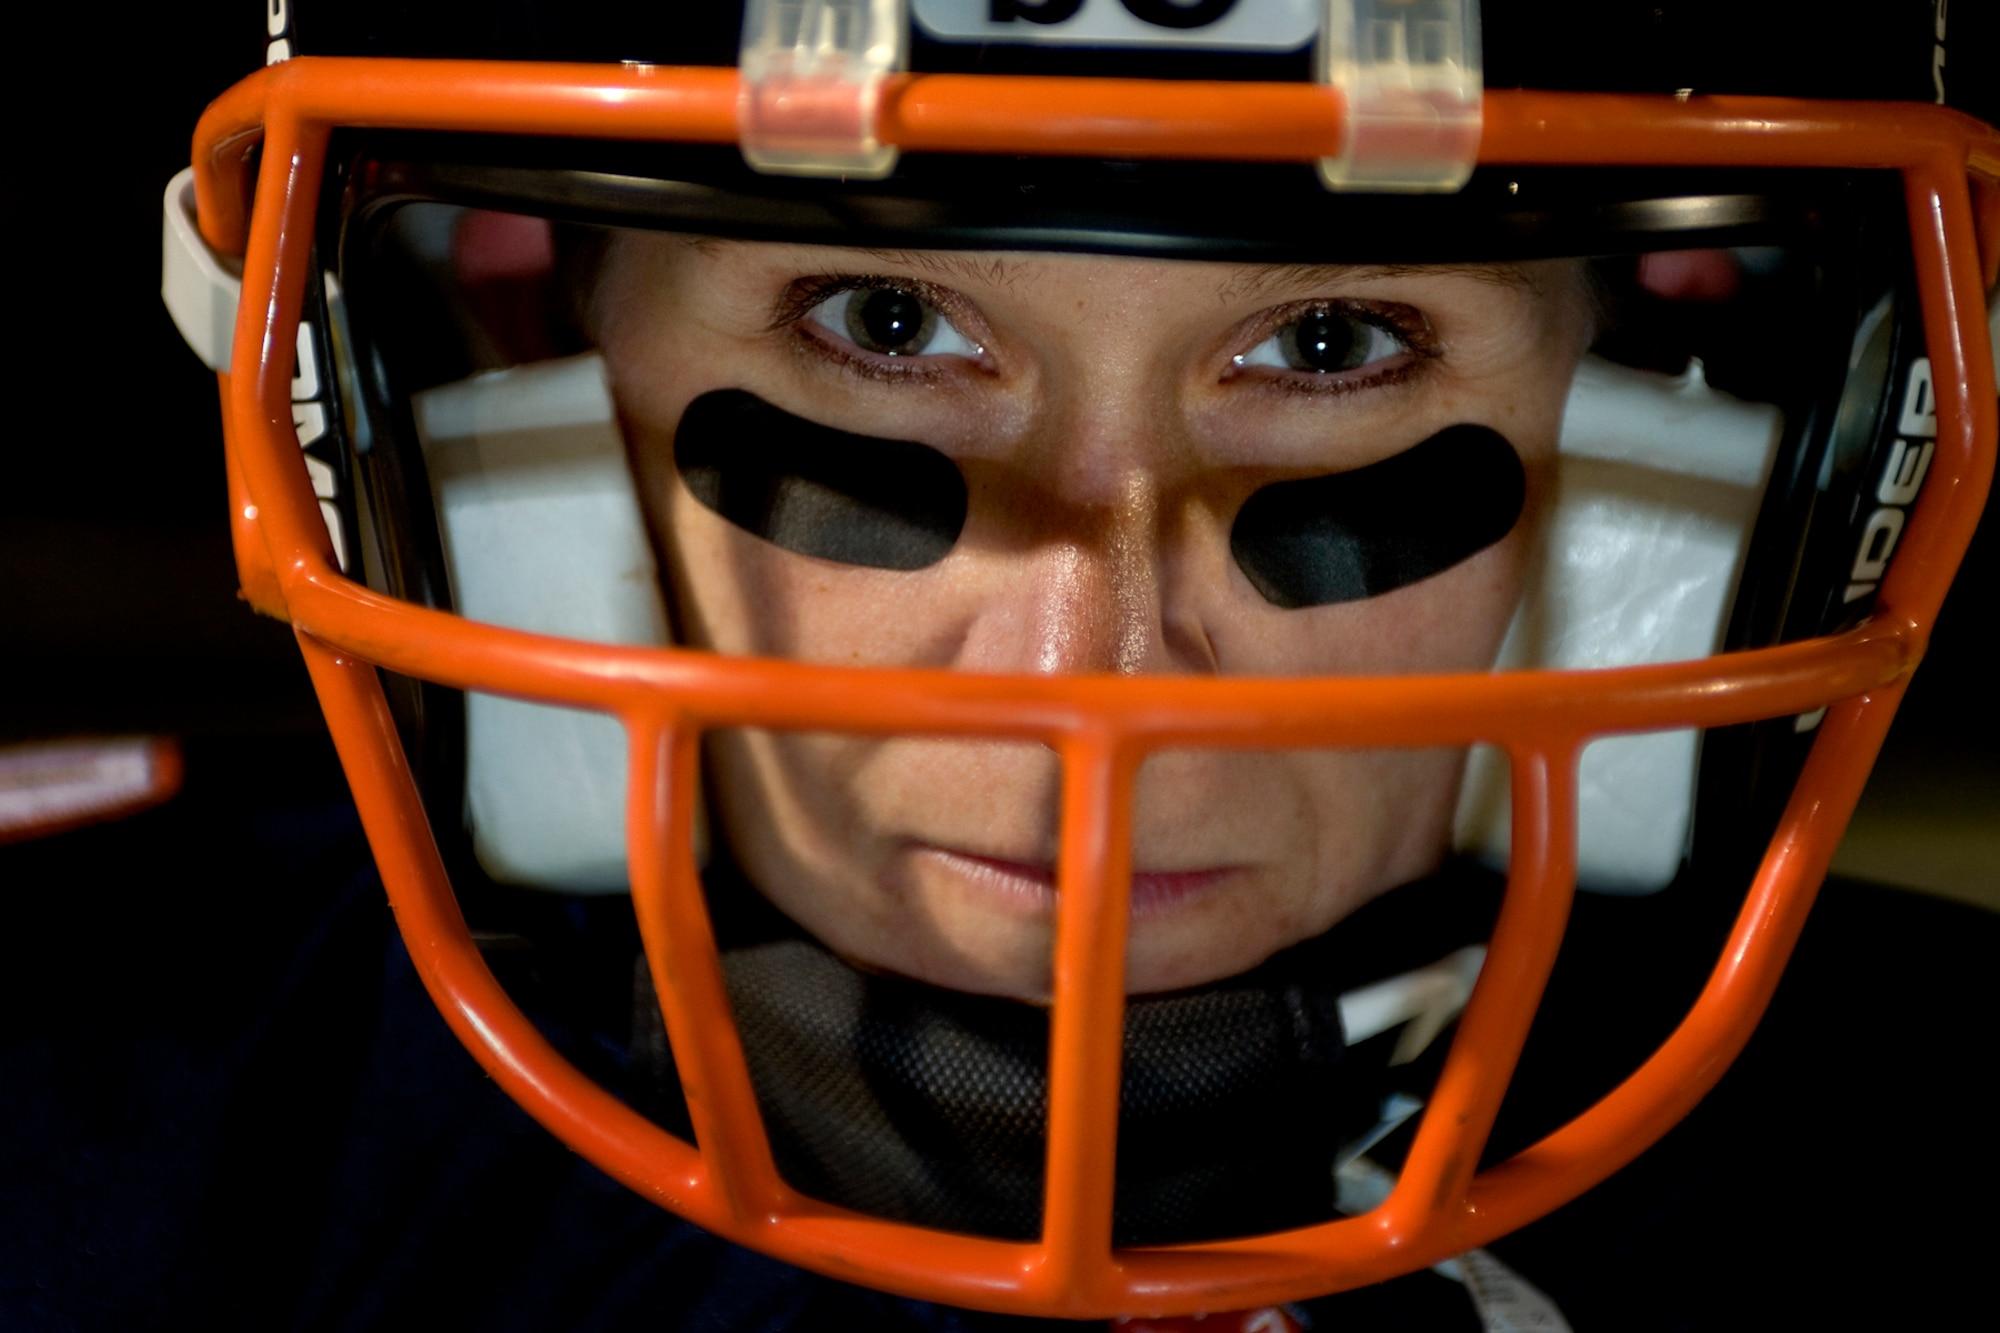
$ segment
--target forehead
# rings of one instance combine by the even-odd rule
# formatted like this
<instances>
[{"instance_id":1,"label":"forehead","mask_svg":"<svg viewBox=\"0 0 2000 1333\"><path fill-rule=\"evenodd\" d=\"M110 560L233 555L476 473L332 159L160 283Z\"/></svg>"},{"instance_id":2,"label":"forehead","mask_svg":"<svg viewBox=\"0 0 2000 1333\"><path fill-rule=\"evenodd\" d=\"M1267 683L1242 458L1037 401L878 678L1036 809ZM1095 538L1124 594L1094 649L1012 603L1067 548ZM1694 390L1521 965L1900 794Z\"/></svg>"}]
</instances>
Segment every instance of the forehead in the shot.
<instances>
[{"instance_id":1,"label":"forehead","mask_svg":"<svg viewBox=\"0 0 2000 1333\"><path fill-rule=\"evenodd\" d=\"M776 248L861 259L968 283L1007 287L1073 275L1082 267L1090 266L1130 274L1152 273L1171 274L1193 283L1214 282L1219 297L1233 298L1301 285L1336 285L1399 277L1457 278L1526 290L1535 286L1528 264L1510 263L1413 265L1408 264L1256 263L1145 259L1106 255L874 248L793 247Z\"/></svg>"},{"instance_id":2,"label":"forehead","mask_svg":"<svg viewBox=\"0 0 2000 1333\"><path fill-rule=\"evenodd\" d=\"M665 266L694 270L714 279L789 277L820 274L887 273L919 277L971 293L1006 294L1025 298L1074 293L1083 287L1110 282L1130 292L1165 291L1228 305L1282 300L1319 292L1364 292L1392 284L1441 294L1457 287L1484 288L1488 298L1535 299L1565 294L1575 285L1565 279L1582 268L1581 261L1412 264L1310 263L1256 263L1144 258L1102 254L986 250L843 247L632 232L621 234L614 246L626 259L656 270Z\"/></svg>"}]
</instances>

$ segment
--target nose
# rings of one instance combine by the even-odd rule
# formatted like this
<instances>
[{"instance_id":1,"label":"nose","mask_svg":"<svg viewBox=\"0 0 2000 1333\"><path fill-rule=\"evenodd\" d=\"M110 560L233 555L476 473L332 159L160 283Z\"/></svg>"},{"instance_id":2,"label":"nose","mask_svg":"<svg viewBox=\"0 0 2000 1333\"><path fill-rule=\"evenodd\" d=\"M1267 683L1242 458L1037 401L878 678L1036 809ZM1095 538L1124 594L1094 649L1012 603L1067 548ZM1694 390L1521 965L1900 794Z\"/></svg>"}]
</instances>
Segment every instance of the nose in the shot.
<instances>
[{"instance_id":1,"label":"nose","mask_svg":"<svg viewBox=\"0 0 2000 1333\"><path fill-rule=\"evenodd\" d=\"M1181 453L1168 441L1138 441L1094 431L1069 433L1069 448L1034 451L1024 466L990 488L974 483L975 518L1007 553L1004 575L994 580L960 664L966 669L1043 674L1212 672L1217 668L1196 595L1201 581L1190 574L1202 562L1202 525L1186 499Z\"/></svg>"},{"instance_id":2,"label":"nose","mask_svg":"<svg viewBox=\"0 0 2000 1333\"><path fill-rule=\"evenodd\" d=\"M1137 673L1169 669L1161 606L1157 516L1151 504L1092 514L1094 532L1050 535L1036 547L1013 596L1020 604L1017 618L1024 632L1017 656L1029 659L1016 665L1041 674L1100 672Z\"/></svg>"}]
</instances>

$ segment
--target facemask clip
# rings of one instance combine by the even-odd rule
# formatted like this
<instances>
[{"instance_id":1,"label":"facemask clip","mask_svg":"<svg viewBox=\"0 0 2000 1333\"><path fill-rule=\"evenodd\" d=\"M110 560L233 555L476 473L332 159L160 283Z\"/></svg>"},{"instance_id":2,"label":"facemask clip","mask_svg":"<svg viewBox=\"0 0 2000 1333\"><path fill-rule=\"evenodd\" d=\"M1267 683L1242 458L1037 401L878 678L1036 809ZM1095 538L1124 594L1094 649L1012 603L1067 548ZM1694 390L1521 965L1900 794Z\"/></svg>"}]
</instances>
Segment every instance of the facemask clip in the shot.
<instances>
[{"instance_id":1,"label":"facemask clip","mask_svg":"<svg viewBox=\"0 0 2000 1333\"><path fill-rule=\"evenodd\" d=\"M875 128L882 88L888 77L907 68L908 0L748 0L740 57L739 139L744 157L755 170L775 174L881 179L893 171L898 150L876 138Z\"/></svg>"},{"instance_id":2,"label":"facemask clip","mask_svg":"<svg viewBox=\"0 0 2000 1333\"><path fill-rule=\"evenodd\" d=\"M1333 190L1408 193L1451 192L1466 184L1475 163L1481 138L1483 83L1478 0L1327 0L1325 22L1317 49L1318 77L1345 96L1346 147L1339 156L1320 160L1319 171L1324 185Z\"/></svg>"}]
</instances>

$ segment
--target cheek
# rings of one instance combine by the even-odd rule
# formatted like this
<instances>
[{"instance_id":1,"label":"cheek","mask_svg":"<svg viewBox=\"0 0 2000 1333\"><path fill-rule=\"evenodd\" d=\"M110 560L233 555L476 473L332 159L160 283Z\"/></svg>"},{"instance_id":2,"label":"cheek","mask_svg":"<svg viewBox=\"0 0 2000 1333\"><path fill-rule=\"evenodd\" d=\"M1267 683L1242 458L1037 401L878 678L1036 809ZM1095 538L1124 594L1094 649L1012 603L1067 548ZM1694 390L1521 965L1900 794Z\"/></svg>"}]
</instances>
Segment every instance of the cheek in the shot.
<instances>
[{"instance_id":1,"label":"cheek","mask_svg":"<svg viewBox=\"0 0 2000 1333\"><path fill-rule=\"evenodd\" d=\"M1325 607L1283 610L1268 606L1250 589L1232 600L1232 625L1214 627L1224 673L1244 675L1395 675L1421 672L1484 671L1491 665L1520 596L1530 520L1524 519L1507 537L1460 564L1430 578L1377 597Z\"/></svg>"},{"instance_id":2,"label":"cheek","mask_svg":"<svg viewBox=\"0 0 2000 1333\"><path fill-rule=\"evenodd\" d=\"M1317 933L1392 887L1412 881L1433 870L1442 859L1448 844L1464 755L1453 748L1370 752L1325 757L1308 794L1321 833L1312 856L1315 915L1300 923L1302 935Z\"/></svg>"},{"instance_id":3,"label":"cheek","mask_svg":"<svg viewBox=\"0 0 2000 1333\"><path fill-rule=\"evenodd\" d=\"M673 477L665 504L656 507L680 641L724 654L750 654L833 665L943 666L966 593L951 561L922 571L875 570L811 559L781 549L747 533L708 510Z\"/></svg>"},{"instance_id":4,"label":"cheek","mask_svg":"<svg viewBox=\"0 0 2000 1333\"><path fill-rule=\"evenodd\" d=\"M718 817L723 840L746 876L773 904L837 952L852 957L891 960L896 955L883 941L896 939L897 906L876 887L887 854L882 837L847 777L864 754L866 743L845 737L733 730L711 735L704 749L712 810Z\"/></svg>"}]
</instances>

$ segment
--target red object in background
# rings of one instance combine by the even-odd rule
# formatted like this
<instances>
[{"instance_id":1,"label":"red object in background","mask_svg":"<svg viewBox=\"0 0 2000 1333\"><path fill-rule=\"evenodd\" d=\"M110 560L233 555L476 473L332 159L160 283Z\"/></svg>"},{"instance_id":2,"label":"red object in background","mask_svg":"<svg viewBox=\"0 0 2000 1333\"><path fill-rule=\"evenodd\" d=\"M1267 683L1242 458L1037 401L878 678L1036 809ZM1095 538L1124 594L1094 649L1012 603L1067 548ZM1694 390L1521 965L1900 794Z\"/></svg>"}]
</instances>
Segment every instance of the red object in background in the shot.
<instances>
[{"instance_id":1,"label":"red object in background","mask_svg":"<svg viewBox=\"0 0 2000 1333\"><path fill-rule=\"evenodd\" d=\"M180 789L183 773L179 743L168 737L74 739L30 743L0 748L0 844L32 839L102 821L124 817L165 802Z\"/></svg>"},{"instance_id":2,"label":"red object in background","mask_svg":"<svg viewBox=\"0 0 2000 1333\"><path fill-rule=\"evenodd\" d=\"M1720 303L1734 298L1742 288L1743 274L1735 257L1725 249L1663 252L1644 256L1639 261L1638 278L1641 286L1656 296L1673 301Z\"/></svg>"}]
</instances>

